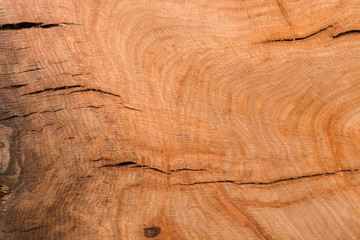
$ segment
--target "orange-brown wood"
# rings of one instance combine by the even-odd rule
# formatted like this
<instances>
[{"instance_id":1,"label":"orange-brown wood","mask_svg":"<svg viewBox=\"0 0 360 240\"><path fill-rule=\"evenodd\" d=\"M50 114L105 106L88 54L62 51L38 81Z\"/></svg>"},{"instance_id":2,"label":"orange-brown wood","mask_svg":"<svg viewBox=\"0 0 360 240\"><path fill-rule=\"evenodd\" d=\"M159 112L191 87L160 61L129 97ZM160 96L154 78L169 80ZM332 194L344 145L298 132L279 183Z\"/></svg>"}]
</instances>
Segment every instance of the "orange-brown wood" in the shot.
<instances>
[{"instance_id":1,"label":"orange-brown wood","mask_svg":"<svg viewBox=\"0 0 360 240\"><path fill-rule=\"evenodd\" d=\"M0 0L0 184L1 212L0 239L293 239L360 239L360 5L358 0L141 0Z\"/></svg>"}]
</instances>

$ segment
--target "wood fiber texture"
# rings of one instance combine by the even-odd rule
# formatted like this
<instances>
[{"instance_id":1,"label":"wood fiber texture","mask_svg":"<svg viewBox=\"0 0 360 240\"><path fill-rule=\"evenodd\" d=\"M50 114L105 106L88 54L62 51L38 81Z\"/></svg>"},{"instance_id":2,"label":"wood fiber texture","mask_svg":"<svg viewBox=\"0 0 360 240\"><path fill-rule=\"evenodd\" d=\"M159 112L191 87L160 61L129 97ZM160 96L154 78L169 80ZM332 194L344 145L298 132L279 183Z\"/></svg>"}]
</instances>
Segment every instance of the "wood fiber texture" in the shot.
<instances>
[{"instance_id":1,"label":"wood fiber texture","mask_svg":"<svg viewBox=\"0 0 360 240\"><path fill-rule=\"evenodd\" d=\"M57 0L0 0L0 239L270 239L360 239L360 0Z\"/></svg>"}]
</instances>

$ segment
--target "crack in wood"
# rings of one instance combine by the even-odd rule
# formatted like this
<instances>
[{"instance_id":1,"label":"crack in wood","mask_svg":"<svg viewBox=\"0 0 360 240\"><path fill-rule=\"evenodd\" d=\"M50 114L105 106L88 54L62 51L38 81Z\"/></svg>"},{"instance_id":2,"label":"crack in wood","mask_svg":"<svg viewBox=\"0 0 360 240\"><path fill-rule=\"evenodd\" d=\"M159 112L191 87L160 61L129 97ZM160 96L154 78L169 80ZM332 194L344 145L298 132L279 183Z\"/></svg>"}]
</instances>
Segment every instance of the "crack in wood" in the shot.
<instances>
[{"instance_id":1,"label":"crack in wood","mask_svg":"<svg viewBox=\"0 0 360 240\"><path fill-rule=\"evenodd\" d=\"M157 168L151 167L147 165L141 164L139 164L135 162L129 161L125 161L127 162L122 162L114 164L108 164L100 166L99 167L99 168L110 167L123 167L138 168L147 169L159 172L165 174L170 174L183 171L194 171L192 172L208 171L205 169L195 169L183 168L179 169L163 170ZM99 161L103 160L112 161L114 161L110 159L101 158L94 160L91 161Z\"/></svg>"},{"instance_id":2,"label":"crack in wood","mask_svg":"<svg viewBox=\"0 0 360 240\"><path fill-rule=\"evenodd\" d=\"M332 25L330 25L318 31L306 36L302 37L295 38L281 39L277 39L265 41L264 43L274 42L278 42L297 41L305 40L319 34L324 31L330 28L336 28ZM340 37L352 34L359 34L360 32L360 30L354 29L355 30L350 30L336 34L337 35L331 34L330 37L334 39Z\"/></svg>"},{"instance_id":3,"label":"crack in wood","mask_svg":"<svg viewBox=\"0 0 360 240\"><path fill-rule=\"evenodd\" d=\"M41 22L20 22L18 23L13 23L0 25L0 31L13 30L18 30L36 28L43 28L45 29L55 27L60 27L64 25L77 25L79 24L65 22L45 24Z\"/></svg>"},{"instance_id":4,"label":"crack in wood","mask_svg":"<svg viewBox=\"0 0 360 240\"><path fill-rule=\"evenodd\" d=\"M43 226L37 226L39 227L28 228L30 229L23 230L20 232L28 232L36 230L45 227Z\"/></svg>"},{"instance_id":5,"label":"crack in wood","mask_svg":"<svg viewBox=\"0 0 360 240\"><path fill-rule=\"evenodd\" d=\"M356 30L351 30L343 32L340 33L335 35L331 35L331 37L335 39L336 38L352 34L360 34L360 30L354 29Z\"/></svg>"},{"instance_id":6,"label":"crack in wood","mask_svg":"<svg viewBox=\"0 0 360 240\"><path fill-rule=\"evenodd\" d=\"M54 113L60 111L68 110L83 109L98 109L104 106L102 105L98 106L90 105L88 106L83 107L69 108L71 109L63 108L52 110L47 110L39 112L31 112L27 114L23 115L14 115L6 118L0 119L0 121L11 120L9 119L18 118L25 118L30 116L34 114L52 113Z\"/></svg>"},{"instance_id":7,"label":"crack in wood","mask_svg":"<svg viewBox=\"0 0 360 240\"><path fill-rule=\"evenodd\" d=\"M289 22L289 17L285 9L282 4L281 4L279 0L276 0L278 6L284 18L289 25L292 25L290 21Z\"/></svg>"},{"instance_id":8,"label":"crack in wood","mask_svg":"<svg viewBox=\"0 0 360 240\"><path fill-rule=\"evenodd\" d=\"M121 98L121 96L117 94L105 91L99 89L91 88L87 88L89 89L85 89L73 91L67 94L68 95L73 93L84 92L95 92L109 95Z\"/></svg>"},{"instance_id":9,"label":"crack in wood","mask_svg":"<svg viewBox=\"0 0 360 240\"><path fill-rule=\"evenodd\" d=\"M277 39L265 41L265 43L274 42L280 42L295 41L299 41L307 39L312 37L330 28L336 28L332 25L330 25L326 27L321 29L320 30L313 33L309 35L302 37L295 38L281 39Z\"/></svg>"},{"instance_id":10,"label":"crack in wood","mask_svg":"<svg viewBox=\"0 0 360 240\"><path fill-rule=\"evenodd\" d=\"M238 208L238 210L240 213L242 215L247 219L248 223L254 227L259 236L266 240L267 240L270 238L266 236L261 228L257 222L246 214L245 213L244 211L240 211Z\"/></svg>"},{"instance_id":11,"label":"crack in wood","mask_svg":"<svg viewBox=\"0 0 360 240\"><path fill-rule=\"evenodd\" d=\"M172 186L189 186L205 184L209 184L228 183L238 185L274 185L274 184L290 182L295 181L302 179L325 176L334 175L341 173L354 172L359 172L360 170L360 169L343 169L345 170L340 170L332 172L321 173L308 175L305 175L297 177L288 178L275 180L276 181L264 182L239 182L231 180L208 181L200 182L196 182L185 184L182 183L169 185Z\"/></svg>"},{"instance_id":12,"label":"crack in wood","mask_svg":"<svg viewBox=\"0 0 360 240\"><path fill-rule=\"evenodd\" d=\"M16 89L29 85L27 84L19 84L15 85L12 85L4 87L1 87L0 89L8 89L9 90Z\"/></svg>"},{"instance_id":13,"label":"crack in wood","mask_svg":"<svg viewBox=\"0 0 360 240\"><path fill-rule=\"evenodd\" d=\"M23 73L31 72L40 70L43 68L32 68L34 69L29 69L24 71L18 72L13 72L7 73L4 75L11 75Z\"/></svg>"},{"instance_id":14,"label":"crack in wood","mask_svg":"<svg viewBox=\"0 0 360 240\"><path fill-rule=\"evenodd\" d=\"M22 72L19 73L24 73L29 72L41 70L41 68L35 68L33 69L26 70Z\"/></svg>"},{"instance_id":15,"label":"crack in wood","mask_svg":"<svg viewBox=\"0 0 360 240\"><path fill-rule=\"evenodd\" d=\"M88 88L86 89L76 90L66 94L67 95L74 94L72 93L87 92L94 92L108 95L113 96L120 98L121 102L120 104L122 104L125 109L129 109L130 110L142 112L142 110L132 107L125 105L124 101L122 99L121 95L106 91L98 89L92 88Z\"/></svg>"},{"instance_id":16,"label":"crack in wood","mask_svg":"<svg viewBox=\"0 0 360 240\"><path fill-rule=\"evenodd\" d=\"M268 38L262 29L257 26L252 18L250 14L247 6L245 0L242 0L244 6L248 17L249 19L256 29L257 29L262 33L266 40L267 39L268 41Z\"/></svg>"},{"instance_id":17,"label":"crack in wood","mask_svg":"<svg viewBox=\"0 0 360 240\"><path fill-rule=\"evenodd\" d=\"M42 226L33 227L28 229L22 230L14 229L16 230L5 231L1 231L5 233L21 232L29 232L45 227L44 225L40 225Z\"/></svg>"},{"instance_id":18,"label":"crack in wood","mask_svg":"<svg viewBox=\"0 0 360 240\"><path fill-rule=\"evenodd\" d=\"M141 110L131 107L124 105L124 108L131 110L137 111L141 111Z\"/></svg>"},{"instance_id":19,"label":"crack in wood","mask_svg":"<svg viewBox=\"0 0 360 240\"><path fill-rule=\"evenodd\" d=\"M50 91L52 92L54 91L65 90L75 88L80 88L85 86L79 85L70 85L68 86L64 86L52 88L48 88L41 90L31 92L20 95L21 96L33 95L42 93Z\"/></svg>"}]
</instances>

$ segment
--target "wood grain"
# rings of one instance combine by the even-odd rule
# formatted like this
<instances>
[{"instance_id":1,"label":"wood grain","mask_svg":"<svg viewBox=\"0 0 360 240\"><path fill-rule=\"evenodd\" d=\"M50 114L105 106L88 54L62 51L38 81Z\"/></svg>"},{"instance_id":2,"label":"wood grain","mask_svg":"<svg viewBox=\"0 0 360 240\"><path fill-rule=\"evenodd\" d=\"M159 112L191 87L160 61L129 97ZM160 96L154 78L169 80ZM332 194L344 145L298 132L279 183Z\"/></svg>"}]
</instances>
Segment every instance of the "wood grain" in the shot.
<instances>
[{"instance_id":1,"label":"wood grain","mask_svg":"<svg viewBox=\"0 0 360 240\"><path fill-rule=\"evenodd\" d=\"M360 5L358 0L222 0L92 0L0 0L0 184L1 212L0 239L293 239L360 239Z\"/></svg>"}]
</instances>

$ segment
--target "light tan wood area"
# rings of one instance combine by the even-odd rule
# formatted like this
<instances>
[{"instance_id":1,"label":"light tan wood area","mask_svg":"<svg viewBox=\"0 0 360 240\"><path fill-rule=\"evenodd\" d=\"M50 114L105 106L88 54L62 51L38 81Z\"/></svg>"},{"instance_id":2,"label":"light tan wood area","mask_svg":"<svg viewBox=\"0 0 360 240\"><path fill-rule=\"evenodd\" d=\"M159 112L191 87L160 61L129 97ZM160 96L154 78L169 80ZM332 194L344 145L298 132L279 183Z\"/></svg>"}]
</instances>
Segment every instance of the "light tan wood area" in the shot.
<instances>
[{"instance_id":1,"label":"light tan wood area","mask_svg":"<svg viewBox=\"0 0 360 240\"><path fill-rule=\"evenodd\" d=\"M0 175L1 239L260 239L360 239L360 2L356 0L54 0L0 0Z\"/></svg>"}]
</instances>

